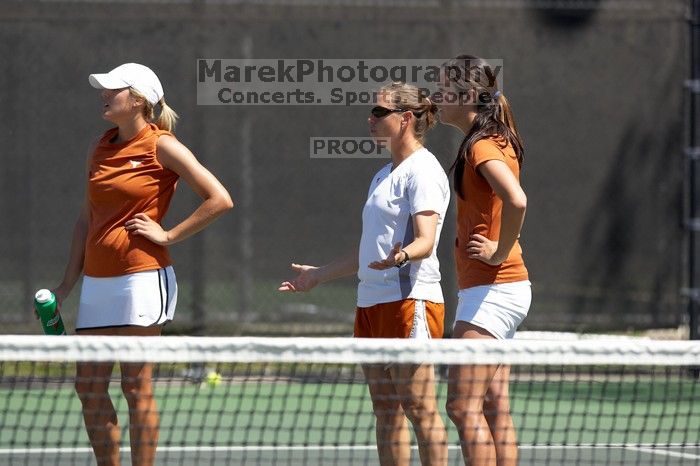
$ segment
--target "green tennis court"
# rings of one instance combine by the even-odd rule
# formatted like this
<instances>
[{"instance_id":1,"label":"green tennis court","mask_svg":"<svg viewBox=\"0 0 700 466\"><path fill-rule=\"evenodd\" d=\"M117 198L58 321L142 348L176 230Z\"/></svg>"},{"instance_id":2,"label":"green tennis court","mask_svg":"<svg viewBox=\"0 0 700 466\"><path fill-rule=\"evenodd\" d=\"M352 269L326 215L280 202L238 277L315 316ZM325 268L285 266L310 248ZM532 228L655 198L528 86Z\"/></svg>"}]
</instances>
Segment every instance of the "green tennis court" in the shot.
<instances>
[{"instance_id":1,"label":"green tennis court","mask_svg":"<svg viewBox=\"0 0 700 466\"><path fill-rule=\"evenodd\" d=\"M316 382L294 378L272 381L263 377L229 376L217 387L202 386L183 380L158 381L156 390L161 416L161 434L159 446L159 464L377 464L374 442L374 421L366 386L360 382ZM565 380L553 381L523 380L512 383L511 398L520 444L521 464L700 464L699 438L700 424L700 387L693 379L662 382L637 378L633 380ZM67 378L63 383L34 383L0 388L0 464L91 464L89 444L83 428L79 402ZM450 464L462 464L455 431L446 419L450 440ZM128 419L126 403L118 389L112 389L112 397L123 423ZM128 464L128 425L122 425L125 464ZM439 383L440 407L444 406L447 384Z\"/></svg>"}]
</instances>

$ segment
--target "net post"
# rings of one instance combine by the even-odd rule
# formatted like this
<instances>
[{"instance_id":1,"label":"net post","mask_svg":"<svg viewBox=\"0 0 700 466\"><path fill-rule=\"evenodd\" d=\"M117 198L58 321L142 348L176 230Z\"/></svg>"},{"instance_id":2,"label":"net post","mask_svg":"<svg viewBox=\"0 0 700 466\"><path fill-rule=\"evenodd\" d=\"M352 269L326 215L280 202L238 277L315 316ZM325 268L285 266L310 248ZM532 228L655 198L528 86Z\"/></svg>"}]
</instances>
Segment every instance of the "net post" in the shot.
<instances>
[{"instance_id":1,"label":"net post","mask_svg":"<svg viewBox=\"0 0 700 466\"><path fill-rule=\"evenodd\" d=\"M689 340L700 340L700 291L697 278L697 236L700 217L697 198L698 192L696 172L698 168L698 157L692 155L698 154L698 130L700 106L698 102L700 95L700 0L689 0L690 14L688 18L689 34L690 75L685 86L688 100L687 129L687 178L688 188L687 213L688 217L685 223L687 243L688 263L688 281L687 308L689 328ZM692 366L689 370L692 377L700 379L700 368Z\"/></svg>"},{"instance_id":2,"label":"net post","mask_svg":"<svg viewBox=\"0 0 700 466\"><path fill-rule=\"evenodd\" d=\"M237 283L238 287L238 322L243 323L249 322L252 317L253 294L254 284L253 261L254 249L253 234L253 216L255 215L253 205L254 190L253 161L253 114L247 110L243 110L242 122L240 130L240 169L239 188L241 192L239 206L241 219L239 234L239 258ZM247 34L242 41L242 55L246 60L251 60L253 56L253 35Z\"/></svg>"}]
</instances>

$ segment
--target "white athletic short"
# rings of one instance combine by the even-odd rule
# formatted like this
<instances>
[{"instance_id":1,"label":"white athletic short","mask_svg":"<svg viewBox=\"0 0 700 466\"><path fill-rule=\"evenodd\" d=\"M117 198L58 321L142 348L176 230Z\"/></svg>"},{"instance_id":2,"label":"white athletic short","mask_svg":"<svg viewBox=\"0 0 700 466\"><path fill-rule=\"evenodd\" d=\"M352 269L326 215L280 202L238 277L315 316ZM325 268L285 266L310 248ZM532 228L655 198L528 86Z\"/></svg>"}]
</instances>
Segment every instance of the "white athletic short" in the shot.
<instances>
[{"instance_id":1,"label":"white athletic short","mask_svg":"<svg viewBox=\"0 0 700 466\"><path fill-rule=\"evenodd\" d=\"M176 277L172 266L160 269L134 273L115 277L96 277L84 276L76 324L76 330L92 328L130 326L140 326L145 327L163 324L173 319L177 300L177 288Z\"/></svg>"},{"instance_id":2,"label":"white athletic short","mask_svg":"<svg viewBox=\"0 0 700 466\"><path fill-rule=\"evenodd\" d=\"M484 329L499 339L513 339L517 328L527 315L531 302L531 284L529 280L514 282L477 286L459 290L455 322L463 321Z\"/></svg>"}]
</instances>

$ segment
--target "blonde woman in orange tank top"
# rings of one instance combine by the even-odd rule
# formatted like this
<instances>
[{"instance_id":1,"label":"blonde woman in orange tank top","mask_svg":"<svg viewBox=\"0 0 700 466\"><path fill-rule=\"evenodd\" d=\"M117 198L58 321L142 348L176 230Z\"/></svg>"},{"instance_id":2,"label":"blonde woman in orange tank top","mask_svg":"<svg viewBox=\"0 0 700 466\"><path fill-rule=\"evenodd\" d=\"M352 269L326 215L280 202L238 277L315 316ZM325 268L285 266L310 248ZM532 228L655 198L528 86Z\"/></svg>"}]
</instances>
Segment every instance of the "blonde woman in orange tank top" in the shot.
<instances>
[{"instance_id":1,"label":"blonde woman in orange tank top","mask_svg":"<svg viewBox=\"0 0 700 466\"><path fill-rule=\"evenodd\" d=\"M518 240L526 209L526 197L518 181L523 158L523 147L507 100L492 77L496 75L494 67L478 57L462 55L445 64L441 86L432 98L439 109L439 120L462 131L464 138L452 168L457 199L457 239L455 247L456 266L460 291L453 333L453 338L492 339L508 339L513 337L518 326L526 316L531 302L530 284ZM516 466L518 459L516 435L509 404L509 365L465 365L449 367L447 412L459 432L465 464L473 466Z\"/></svg>"},{"instance_id":2,"label":"blonde woman in orange tank top","mask_svg":"<svg viewBox=\"0 0 700 466\"><path fill-rule=\"evenodd\" d=\"M161 83L153 71L142 65L128 62L107 73L89 75L91 86L101 89L102 117L116 126L104 134L89 151L86 168L87 190L85 202L75 225L69 259L61 284L53 290L60 304L69 294L80 276L84 273L76 329L78 335L108 335L159 336L164 323L172 320L177 296L177 285L167 246L181 241L204 228L233 205L227 190L171 133L178 115L165 103ZM119 465L120 425L107 389L113 368L113 363L78 363L75 387L82 404L84 421L98 465ZM123 393L128 403L132 465L154 465L159 429L159 420L152 384L152 365L147 363L120 363ZM173 229L164 230L161 223L180 177L203 199L201 205ZM161 106L159 117L154 119L154 107Z\"/></svg>"}]
</instances>

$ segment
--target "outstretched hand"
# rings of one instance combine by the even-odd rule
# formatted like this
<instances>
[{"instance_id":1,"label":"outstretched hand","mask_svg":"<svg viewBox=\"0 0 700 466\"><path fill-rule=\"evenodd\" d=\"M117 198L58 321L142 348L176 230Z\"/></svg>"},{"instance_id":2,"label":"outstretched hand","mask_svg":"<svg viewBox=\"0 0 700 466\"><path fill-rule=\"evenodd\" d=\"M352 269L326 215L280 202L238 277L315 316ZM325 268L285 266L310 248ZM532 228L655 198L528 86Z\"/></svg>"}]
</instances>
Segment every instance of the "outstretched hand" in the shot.
<instances>
[{"instance_id":1,"label":"outstretched hand","mask_svg":"<svg viewBox=\"0 0 700 466\"><path fill-rule=\"evenodd\" d=\"M404 254L401 250L402 243L398 241L393 247L389 253L386 259L379 261L373 261L367 266L372 269L379 270L385 270L395 266L404 259Z\"/></svg>"},{"instance_id":2,"label":"outstretched hand","mask_svg":"<svg viewBox=\"0 0 700 466\"><path fill-rule=\"evenodd\" d=\"M317 273L318 267L306 265L300 265L292 262L291 266L292 270L299 274L293 279L282 282L278 288L278 291L295 292L305 292L310 290L320 283Z\"/></svg>"}]
</instances>

